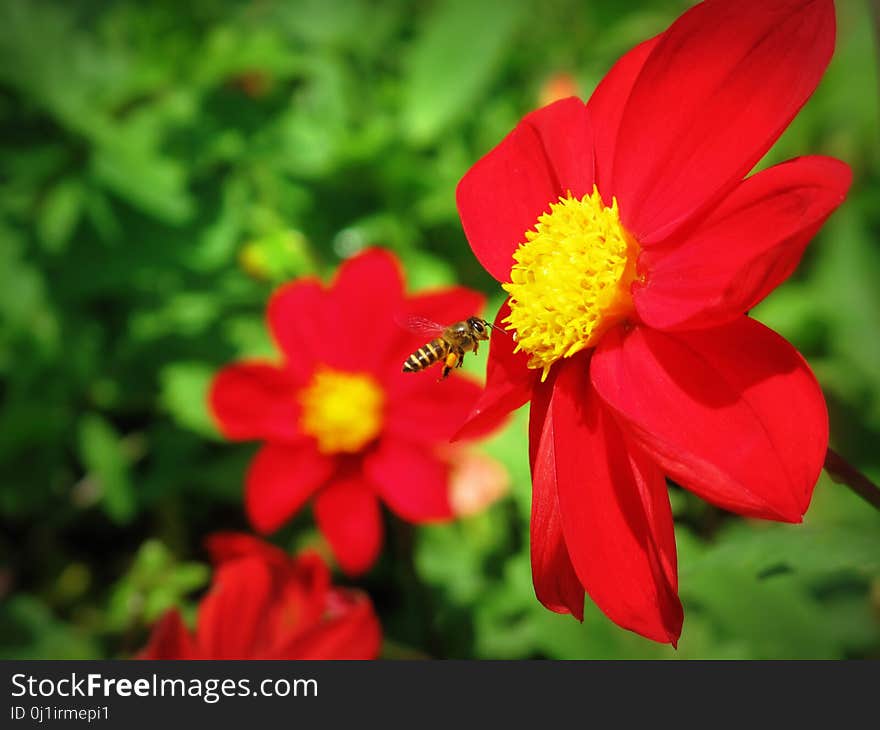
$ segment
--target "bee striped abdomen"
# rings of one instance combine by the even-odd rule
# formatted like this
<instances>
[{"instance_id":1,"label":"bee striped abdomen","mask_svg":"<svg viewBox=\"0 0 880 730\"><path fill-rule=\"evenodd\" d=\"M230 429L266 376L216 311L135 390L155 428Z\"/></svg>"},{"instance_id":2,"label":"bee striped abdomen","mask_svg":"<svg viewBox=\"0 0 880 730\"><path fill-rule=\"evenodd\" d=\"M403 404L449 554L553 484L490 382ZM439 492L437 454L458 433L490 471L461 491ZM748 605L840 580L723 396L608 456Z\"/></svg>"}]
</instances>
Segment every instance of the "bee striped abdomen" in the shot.
<instances>
[{"instance_id":1,"label":"bee striped abdomen","mask_svg":"<svg viewBox=\"0 0 880 730\"><path fill-rule=\"evenodd\" d=\"M446 342L441 338L437 338L424 345L410 355L404 363L403 368L403 372L416 372L422 370L439 361L447 354L448 346Z\"/></svg>"}]
</instances>

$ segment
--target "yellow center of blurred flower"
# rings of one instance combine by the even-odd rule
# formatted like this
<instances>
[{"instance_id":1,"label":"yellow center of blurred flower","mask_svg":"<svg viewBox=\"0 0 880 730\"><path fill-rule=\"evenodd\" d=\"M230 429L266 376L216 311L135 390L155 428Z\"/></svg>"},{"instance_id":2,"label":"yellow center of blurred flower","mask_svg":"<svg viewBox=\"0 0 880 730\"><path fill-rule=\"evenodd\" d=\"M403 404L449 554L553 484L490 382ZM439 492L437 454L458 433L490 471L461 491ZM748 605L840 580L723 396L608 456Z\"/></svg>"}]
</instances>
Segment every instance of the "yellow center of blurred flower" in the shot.
<instances>
[{"instance_id":1,"label":"yellow center of blurred flower","mask_svg":"<svg viewBox=\"0 0 880 730\"><path fill-rule=\"evenodd\" d=\"M550 205L551 211L540 216L534 230L525 232L526 241L515 250L510 282L502 286L510 295L510 314L504 321L508 329L515 332L516 350L528 352L530 368L541 369L544 381L553 362L596 345L602 334L615 324L626 318L633 309L630 286L636 275L637 242L621 225L616 198L610 208L605 206L595 185L592 193L579 200L570 196Z\"/></svg>"},{"instance_id":2,"label":"yellow center of blurred flower","mask_svg":"<svg viewBox=\"0 0 880 730\"><path fill-rule=\"evenodd\" d=\"M299 398L302 409L300 424L302 430L317 440L319 450L326 454L358 452L377 436L381 430L384 401L383 389L369 375L343 372L320 366L316 371L307 387L300 392Z\"/></svg>"}]
</instances>

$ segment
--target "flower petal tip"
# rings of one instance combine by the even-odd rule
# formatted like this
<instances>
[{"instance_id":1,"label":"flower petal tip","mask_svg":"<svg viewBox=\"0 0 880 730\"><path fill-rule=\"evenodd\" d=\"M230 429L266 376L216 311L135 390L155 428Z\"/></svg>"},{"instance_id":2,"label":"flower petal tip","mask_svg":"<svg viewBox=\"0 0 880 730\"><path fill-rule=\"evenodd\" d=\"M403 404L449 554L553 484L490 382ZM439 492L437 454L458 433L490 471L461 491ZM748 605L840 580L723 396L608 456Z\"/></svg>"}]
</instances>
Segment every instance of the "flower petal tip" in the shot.
<instances>
[{"instance_id":1,"label":"flower petal tip","mask_svg":"<svg viewBox=\"0 0 880 730\"><path fill-rule=\"evenodd\" d=\"M255 514L250 510L248 510L248 521L255 532L266 537L278 529L279 525L275 524L278 521L268 518L267 516Z\"/></svg>"},{"instance_id":2,"label":"flower petal tip","mask_svg":"<svg viewBox=\"0 0 880 730\"><path fill-rule=\"evenodd\" d=\"M580 623L584 623L584 605L582 600L580 604L569 605L550 602L542 599L536 592L536 597L541 604L547 609L555 613L562 615L568 615Z\"/></svg>"},{"instance_id":3,"label":"flower petal tip","mask_svg":"<svg viewBox=\"0 0 880 730\"><path fill-rule=\"evenodd\" d=\"M472 438L476 435L478 430L481 431L484 429L479 428L479 424L475 424L475 421L480 418L483 409L475 409L470 413L465 421L453 434L449 440L450 443L454 443Z\"/></svg>"}]
</instances>

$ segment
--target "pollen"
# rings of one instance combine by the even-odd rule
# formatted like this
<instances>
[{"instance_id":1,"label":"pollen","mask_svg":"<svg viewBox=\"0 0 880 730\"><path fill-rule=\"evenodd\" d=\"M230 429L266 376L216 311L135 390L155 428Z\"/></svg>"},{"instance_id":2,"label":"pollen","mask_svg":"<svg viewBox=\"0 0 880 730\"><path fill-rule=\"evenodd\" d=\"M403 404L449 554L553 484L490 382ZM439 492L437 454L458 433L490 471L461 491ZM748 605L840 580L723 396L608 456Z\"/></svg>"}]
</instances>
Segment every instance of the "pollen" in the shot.
<instances>
[{"instance_id":1,"label":"pollen","mask_svg":"<svg viewBox=\"0 0 880 730\"><path fill-rule=\"evenodd\" d=\"M510 282L502 286L510 294L510 314L504 321L507 329L515 332L516 350L529 354L528 367L542 370L542 381L556 361L595 346L606 331L626 318L633 310L630 287L636 276L638 244L621 223L616 199L606 208L595 185L591 194L578 199L569 195L550 205L550 212L540 216L534 228L525 233L526 241L515 250Z\"/></svg>"},{"instance_id":2,"label":"pollen","mask_svg":"<svg viewBox=\"0 0 880 730\"><path fill-rule=\"evenodd\" d=\"M300 392L299 399L302 409L300 424L302 431L316 438L319 451L326 454L354 453L359 451L379 435L383 420L384 394L382 389L371 376L361 373L347 373L320 366L316 371L309 385Z\"/></svg>"}]
</instances>

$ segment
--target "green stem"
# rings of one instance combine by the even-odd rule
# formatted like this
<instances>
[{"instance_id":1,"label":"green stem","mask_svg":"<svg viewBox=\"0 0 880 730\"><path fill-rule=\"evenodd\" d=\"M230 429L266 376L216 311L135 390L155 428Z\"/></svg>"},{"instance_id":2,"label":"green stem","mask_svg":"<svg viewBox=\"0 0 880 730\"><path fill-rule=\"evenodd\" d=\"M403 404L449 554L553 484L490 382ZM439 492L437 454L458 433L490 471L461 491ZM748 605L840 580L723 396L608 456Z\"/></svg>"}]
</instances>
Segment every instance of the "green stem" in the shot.
<instances>
[{"instance_id":1,"label":"green stem","mask_svg":"<svg viewBox=\"0 0 880 730\"><path fill-rule=\"evenodd\" d=\"M834 482L847 486L876 509L880 511L880 488L831 448L827 451L824 468Z\"/></svg>"}]
</instances>

